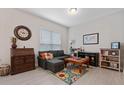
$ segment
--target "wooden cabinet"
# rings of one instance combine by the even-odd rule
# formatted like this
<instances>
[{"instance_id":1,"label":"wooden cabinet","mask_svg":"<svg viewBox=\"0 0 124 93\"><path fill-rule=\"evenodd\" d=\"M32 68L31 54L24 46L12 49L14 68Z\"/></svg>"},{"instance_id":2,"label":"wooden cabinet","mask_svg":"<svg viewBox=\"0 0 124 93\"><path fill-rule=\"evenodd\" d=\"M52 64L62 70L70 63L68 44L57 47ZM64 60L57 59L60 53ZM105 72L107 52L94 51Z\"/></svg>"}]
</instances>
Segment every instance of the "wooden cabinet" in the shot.
<instances>
[{"instance_id":1,"label":"wooden cabinet","mask_svg":"<svg viewBox=\"0 0 124 93\"><path fill-rule=\"evenodd\" d=\"M15 49L11 49L11 73L12 75L15 74L27 71L35 69L35 58L34 49L32 48L19 48Z\"/></svg>"},{"instance_id":2,"label":"wooden cabinet","mask_svg":"<svg viewBox=\"0 0 124 93\"><path fill-rule=\"evenodd\" d=\"M100 67L111 69L117 70L122 72L123 70L123 66L121 58L121 53L120 49L100 49Z\"/></svg>"},{"instance_id":3,"label":"wooden cabinet","mask_svg":"<svg viewBox=\"0 0 124 93\"><path fill-rule=\"evenodd\" d=\"M95 52L78 52L78 57L82 57L85 58L86 56L90 58L90 63L88 63L92 66L96 66L96 68L99 64L99 53Z\"/></svg>"}]
</instances>

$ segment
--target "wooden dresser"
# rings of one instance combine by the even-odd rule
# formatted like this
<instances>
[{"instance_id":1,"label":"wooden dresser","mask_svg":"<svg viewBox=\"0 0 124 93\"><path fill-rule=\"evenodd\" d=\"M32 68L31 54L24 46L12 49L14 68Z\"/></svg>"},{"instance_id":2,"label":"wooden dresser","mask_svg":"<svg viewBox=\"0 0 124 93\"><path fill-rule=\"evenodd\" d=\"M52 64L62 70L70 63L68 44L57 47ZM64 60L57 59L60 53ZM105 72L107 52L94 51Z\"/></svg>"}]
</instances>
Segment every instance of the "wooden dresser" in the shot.
<instances>
[{"instance_id":1,"label":"wooden dresser","mask_svg":"<svg viewBox=\"0 0 124 93\"><path fill-rule=\"evenodd\" d=\"M27 71L35 69L35 58L34 49L32 48L18 48L14 49L11 49L11 73L12 75L15 74Z\"/></svg>"}]
</instances>

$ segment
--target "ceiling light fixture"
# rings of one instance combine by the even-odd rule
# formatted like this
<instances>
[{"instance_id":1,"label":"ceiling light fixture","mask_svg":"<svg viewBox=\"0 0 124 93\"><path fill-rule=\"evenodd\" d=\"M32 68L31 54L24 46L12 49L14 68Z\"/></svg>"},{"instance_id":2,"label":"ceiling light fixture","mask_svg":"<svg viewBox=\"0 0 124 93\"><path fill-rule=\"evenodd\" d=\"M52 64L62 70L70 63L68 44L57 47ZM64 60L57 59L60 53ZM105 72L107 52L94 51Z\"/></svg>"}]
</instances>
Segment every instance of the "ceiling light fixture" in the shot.
<instances>
[{"instance_id":1,"label":"ceiling light fixture","mask_svg":"<svg viewBox=\"0 0 124 93\"><path fill-rule=\"evenodd\" d=\"M76 8L69 8L67 11L69 15L76 15L78 13L78 9Z\"/></svg>"}]
</instances>

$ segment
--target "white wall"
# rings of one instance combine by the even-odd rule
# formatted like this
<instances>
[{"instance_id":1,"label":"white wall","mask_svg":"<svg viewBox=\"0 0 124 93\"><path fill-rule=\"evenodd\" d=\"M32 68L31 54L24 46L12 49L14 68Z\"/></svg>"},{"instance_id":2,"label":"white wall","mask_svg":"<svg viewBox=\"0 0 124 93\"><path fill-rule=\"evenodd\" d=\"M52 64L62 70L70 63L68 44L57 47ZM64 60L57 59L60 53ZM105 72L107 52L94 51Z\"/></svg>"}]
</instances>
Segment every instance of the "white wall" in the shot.
<instances>
[{"instance_id":1,"label":"white wall","mask_svg":"<svg viewBox=\"0 0 124 93\"><path fill-rule=\"evenodd\" d=\"M38 17L22 12L15 9L0 9L0 63L10 63L10 55L11 41L11 37L14 36L13 32L14 28L18 25L24 25L28 27L32 32L32 36L30 40L26 41L22 41L18 40L17 43L18 47L22 47L24 46L28 48L31 47L29 48L34 48L35 50L35 54L37 55L39 49L39 45L40 41L39 42L40 35L40 33L39 35L41 29L44 28L50 30L48 31L52 31L59 32L62 36L61 35L62 39L62 47L66 52L67 50L68 37L67 34L67 28L58 24L54 23L44 19L42 19Z\"/></svg>"},{"instance_id":2,"label":"white wall","mask_svg":"<svg viewBox=\"0 0 124 93\"><path fill-rule=\"evenodd\" d=\"M75 43L73 47L78 47L83 46L85 50L85 51L94 52L98 52L99 50L99 48L110 48L111 46L111 42L118 41L122 43L123 45L124 41L124 11L121 11L107 16L105 16L96 20L88 22L89 23L79 25L74 27L71 27L69 30L69 40L75 40ZM83 35L87 34L91 34L92 33L99 33L100 40L99 44L95 45L83 45Z\"/></svg>"}]
</instances>

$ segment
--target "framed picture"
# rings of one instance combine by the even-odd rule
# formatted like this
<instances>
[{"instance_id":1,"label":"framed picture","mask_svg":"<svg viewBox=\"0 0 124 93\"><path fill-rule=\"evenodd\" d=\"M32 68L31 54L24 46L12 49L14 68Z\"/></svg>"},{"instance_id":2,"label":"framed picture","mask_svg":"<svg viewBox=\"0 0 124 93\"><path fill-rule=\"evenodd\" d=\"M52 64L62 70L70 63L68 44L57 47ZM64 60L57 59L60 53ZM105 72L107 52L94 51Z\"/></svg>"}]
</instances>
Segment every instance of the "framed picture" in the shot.
<instances>
[{"instance_id":1,"label":"framed picture","mask_svg":"<svg viewBox=\"0 0 124 93\"><path fill-rule=\"evenodd\" d=\"M111 44L111 48L114 49L120 49L120 42L112 42Z\"/></svg>"},{"instance_id":2,"label":"framed picture","mask_svg":"<svg viewBox=\"0 0 124 93\"><path fill-rule=\"evenodd\" d=\"M98 44L99 44L99 33L92 33L94 34L89 34L83 35L83 44L85 45Z\"/></svg>"}]
</instances>

